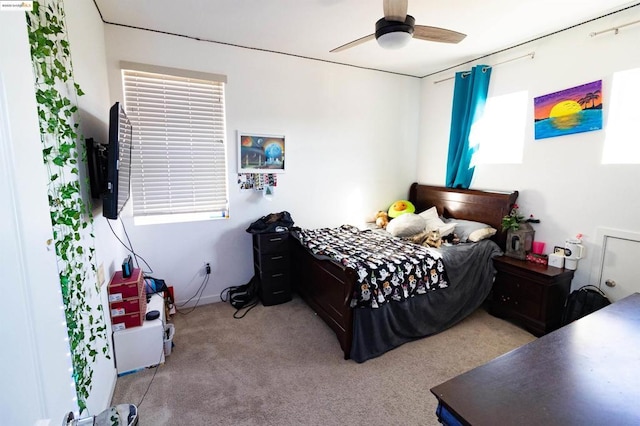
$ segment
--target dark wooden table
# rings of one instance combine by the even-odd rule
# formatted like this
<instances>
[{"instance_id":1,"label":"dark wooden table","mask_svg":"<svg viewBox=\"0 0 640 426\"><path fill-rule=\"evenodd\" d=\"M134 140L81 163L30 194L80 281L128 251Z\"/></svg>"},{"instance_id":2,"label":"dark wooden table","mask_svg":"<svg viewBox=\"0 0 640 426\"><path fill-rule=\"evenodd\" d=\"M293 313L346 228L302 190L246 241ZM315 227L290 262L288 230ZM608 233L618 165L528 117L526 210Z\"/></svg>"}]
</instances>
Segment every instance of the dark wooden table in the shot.
<instances>
[{"instance_id":1,"label":"dark wooden table","mask_svg":"<svg viewBox=\"0 0 640 426\"><path fill-rule=\"evenodd\" d=\"M640 425L640 293L636 293L598 311L450 380L430 389L441 405L463 424L478 425Z\"/></svg>"}]
</instances>

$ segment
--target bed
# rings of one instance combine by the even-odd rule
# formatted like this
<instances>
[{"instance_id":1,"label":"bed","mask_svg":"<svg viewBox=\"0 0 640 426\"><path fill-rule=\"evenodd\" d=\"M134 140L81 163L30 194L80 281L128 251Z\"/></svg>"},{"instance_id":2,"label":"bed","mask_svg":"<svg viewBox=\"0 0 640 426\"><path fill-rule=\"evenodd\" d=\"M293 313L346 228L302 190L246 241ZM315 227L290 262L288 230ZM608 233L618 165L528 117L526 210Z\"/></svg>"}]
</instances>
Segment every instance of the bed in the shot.
<instances>
[{"instance_id":1,"label":"bed","mask_svg":"<svg viewBox=\"0 0 640 426\"><path fill-rule=\"evenodd\" d=\"M460 321L481 306L491 291L495 271L491 258L501 254L505 246L506 234L500 230L502 217L508 214L518 195L518 191L506 192L455 189L412 183L408 198L419 213L435 206L439 214L446 218L484 223L498 230L491 238L474 243L468 243L428 250L435 260L429 259L430 264L441 261L445 267L428 286L430 291L415 292L409 297L398 297L392 301L393 294L375 307L362 305L360 286L363 278L347 261L339 261L320 255L303 243L306 230L294 231L293 258L293 275L296 291L301 297L336 334L345 358L360 362L376 357L407 342L443 331ZM342 227L334 233L354 233L354 237L367 237L351 227ZM412 245L419 253L423 246ZM375 231L363 231L375 235ZM432 270L441 269L438 264ZM444 279L446 285L440 285Z\"/></svg>"}]
</instances>

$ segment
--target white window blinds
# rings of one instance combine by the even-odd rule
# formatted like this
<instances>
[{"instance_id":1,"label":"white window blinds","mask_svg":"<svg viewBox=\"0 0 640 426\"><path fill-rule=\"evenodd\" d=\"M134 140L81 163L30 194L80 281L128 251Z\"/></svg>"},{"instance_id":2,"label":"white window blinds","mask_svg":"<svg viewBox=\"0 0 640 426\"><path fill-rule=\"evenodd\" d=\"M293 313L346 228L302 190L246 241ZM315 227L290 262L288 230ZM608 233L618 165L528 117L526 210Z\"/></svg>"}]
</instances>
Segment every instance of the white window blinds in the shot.
<instances>
[{"instance_id":1,"label":"white window blinds","mask_svg":"<svg viewBox=\"0 0 640 426\"><path fill-rule=\"evenodd\" d=\"M226 165L224 91L224 76L211 75L212 80L204 79L207 75L179 70L153 68L146 65L122 70L126 112L133 126L132 180L133 213L137 224L140 217L156 217L156 221L162 222L205 219L228 216L227 172ZM148 71L170 71L166 74ZM157 216L165 216L160 221Z\"/></svg>"}]
</instances>

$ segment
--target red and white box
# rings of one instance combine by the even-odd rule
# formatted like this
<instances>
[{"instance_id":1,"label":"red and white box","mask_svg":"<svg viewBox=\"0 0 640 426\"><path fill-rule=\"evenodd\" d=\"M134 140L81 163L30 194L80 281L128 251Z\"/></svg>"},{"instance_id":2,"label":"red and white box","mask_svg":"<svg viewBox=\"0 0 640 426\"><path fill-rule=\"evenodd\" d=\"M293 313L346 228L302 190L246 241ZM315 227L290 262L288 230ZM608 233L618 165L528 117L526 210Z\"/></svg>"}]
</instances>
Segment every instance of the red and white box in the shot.
<instances>
[{"instance_id":1,"label":"red and white box","mask_svg":"<svg viewBox=\"0 0 640 426\"><path fill-rule=\"evenodd\" d=\"M108 286L109 303L120 302L126 299L137 297L145 297L144 288L144 282L142 278L142 274L140 269L134 269L132 275L126 279L122 275L122 271L117 271L114 275Z\"/></svg>"},{"instance_id":2,"label":"red and white box","mask_svg":"<svg viewBox=\"0 0 640 426\"><path fill-rule=\"evenodd\" d=\"M112 329L114 332L141 326L143 322L145 313L143 312L134 312L136 313L127 314L115 317L112 317Z\"/></svg>"},{"instance_id":3,"label":"red and white box","mask_svg":"<svg viewBox=\"0 0 640 426\"><path fill-rule=\"evenodd\" d=\"M125 299L119 302L114 302L110 303L110 313L112 318L120 316L127 314L137 313L146 311L146 297L138 297Z\"/></svg>"},{"instance_id":4,"label":"red and white box","mask_svg":"<svg viewBox=\"0 0 640 426\"><path fill-rule=\"evenodd\" d=\"M122 271L117 271L113 276L108 286L109 307L113 331L118 331L140 326L143 324L147 306L142 273L140 269L134 269L131 276L126 278L122 276Z\"/></svg>"}]
</instances>

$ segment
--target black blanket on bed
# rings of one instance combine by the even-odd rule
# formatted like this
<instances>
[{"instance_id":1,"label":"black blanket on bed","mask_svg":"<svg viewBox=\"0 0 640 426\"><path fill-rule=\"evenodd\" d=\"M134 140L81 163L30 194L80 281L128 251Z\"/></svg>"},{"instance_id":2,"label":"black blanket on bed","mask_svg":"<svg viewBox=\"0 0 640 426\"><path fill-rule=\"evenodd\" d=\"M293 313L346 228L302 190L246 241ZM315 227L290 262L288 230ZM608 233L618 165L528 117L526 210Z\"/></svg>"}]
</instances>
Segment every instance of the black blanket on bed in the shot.
<instances>
[{"instance_id":1,"label":"black blanket on bed","mask_svg":"<svg viewBox=\"0 0 640 426\"><path fill-rule=\"evenodd\" d=\"M353 226L344 225L338 228L300 229L295 235L302 245L312 252L317 258L328 258L356 271L358 276L357 285L352 289L351 308L364 307L376 309L384 304L391 302L398 302L433 291L445 289L449 284L441 252L435 249L414 244L399 238L393 238L390 234L376 233L369 230L362 231Z\"/></svg>"},{"instance_id":2,"label":"black blanket on bed","mask_svg":"<svg viewBox=\"0 0 640 426\"><path fill-rule=\"evenodd\" d=\"M441 250L449 281L449 287L407 299L401 302L387 303L375 309L365 308L354 308L353 342L350 355L353 360L360 362L376 357L396 347L413 340L440 332L452 326L469 315L483 303L491 289L495 272L491 258L503 254L497 244L490 240L485 240L475 243L467 243L454 246L442 246Z\"/></svg>"}]
</instances>

